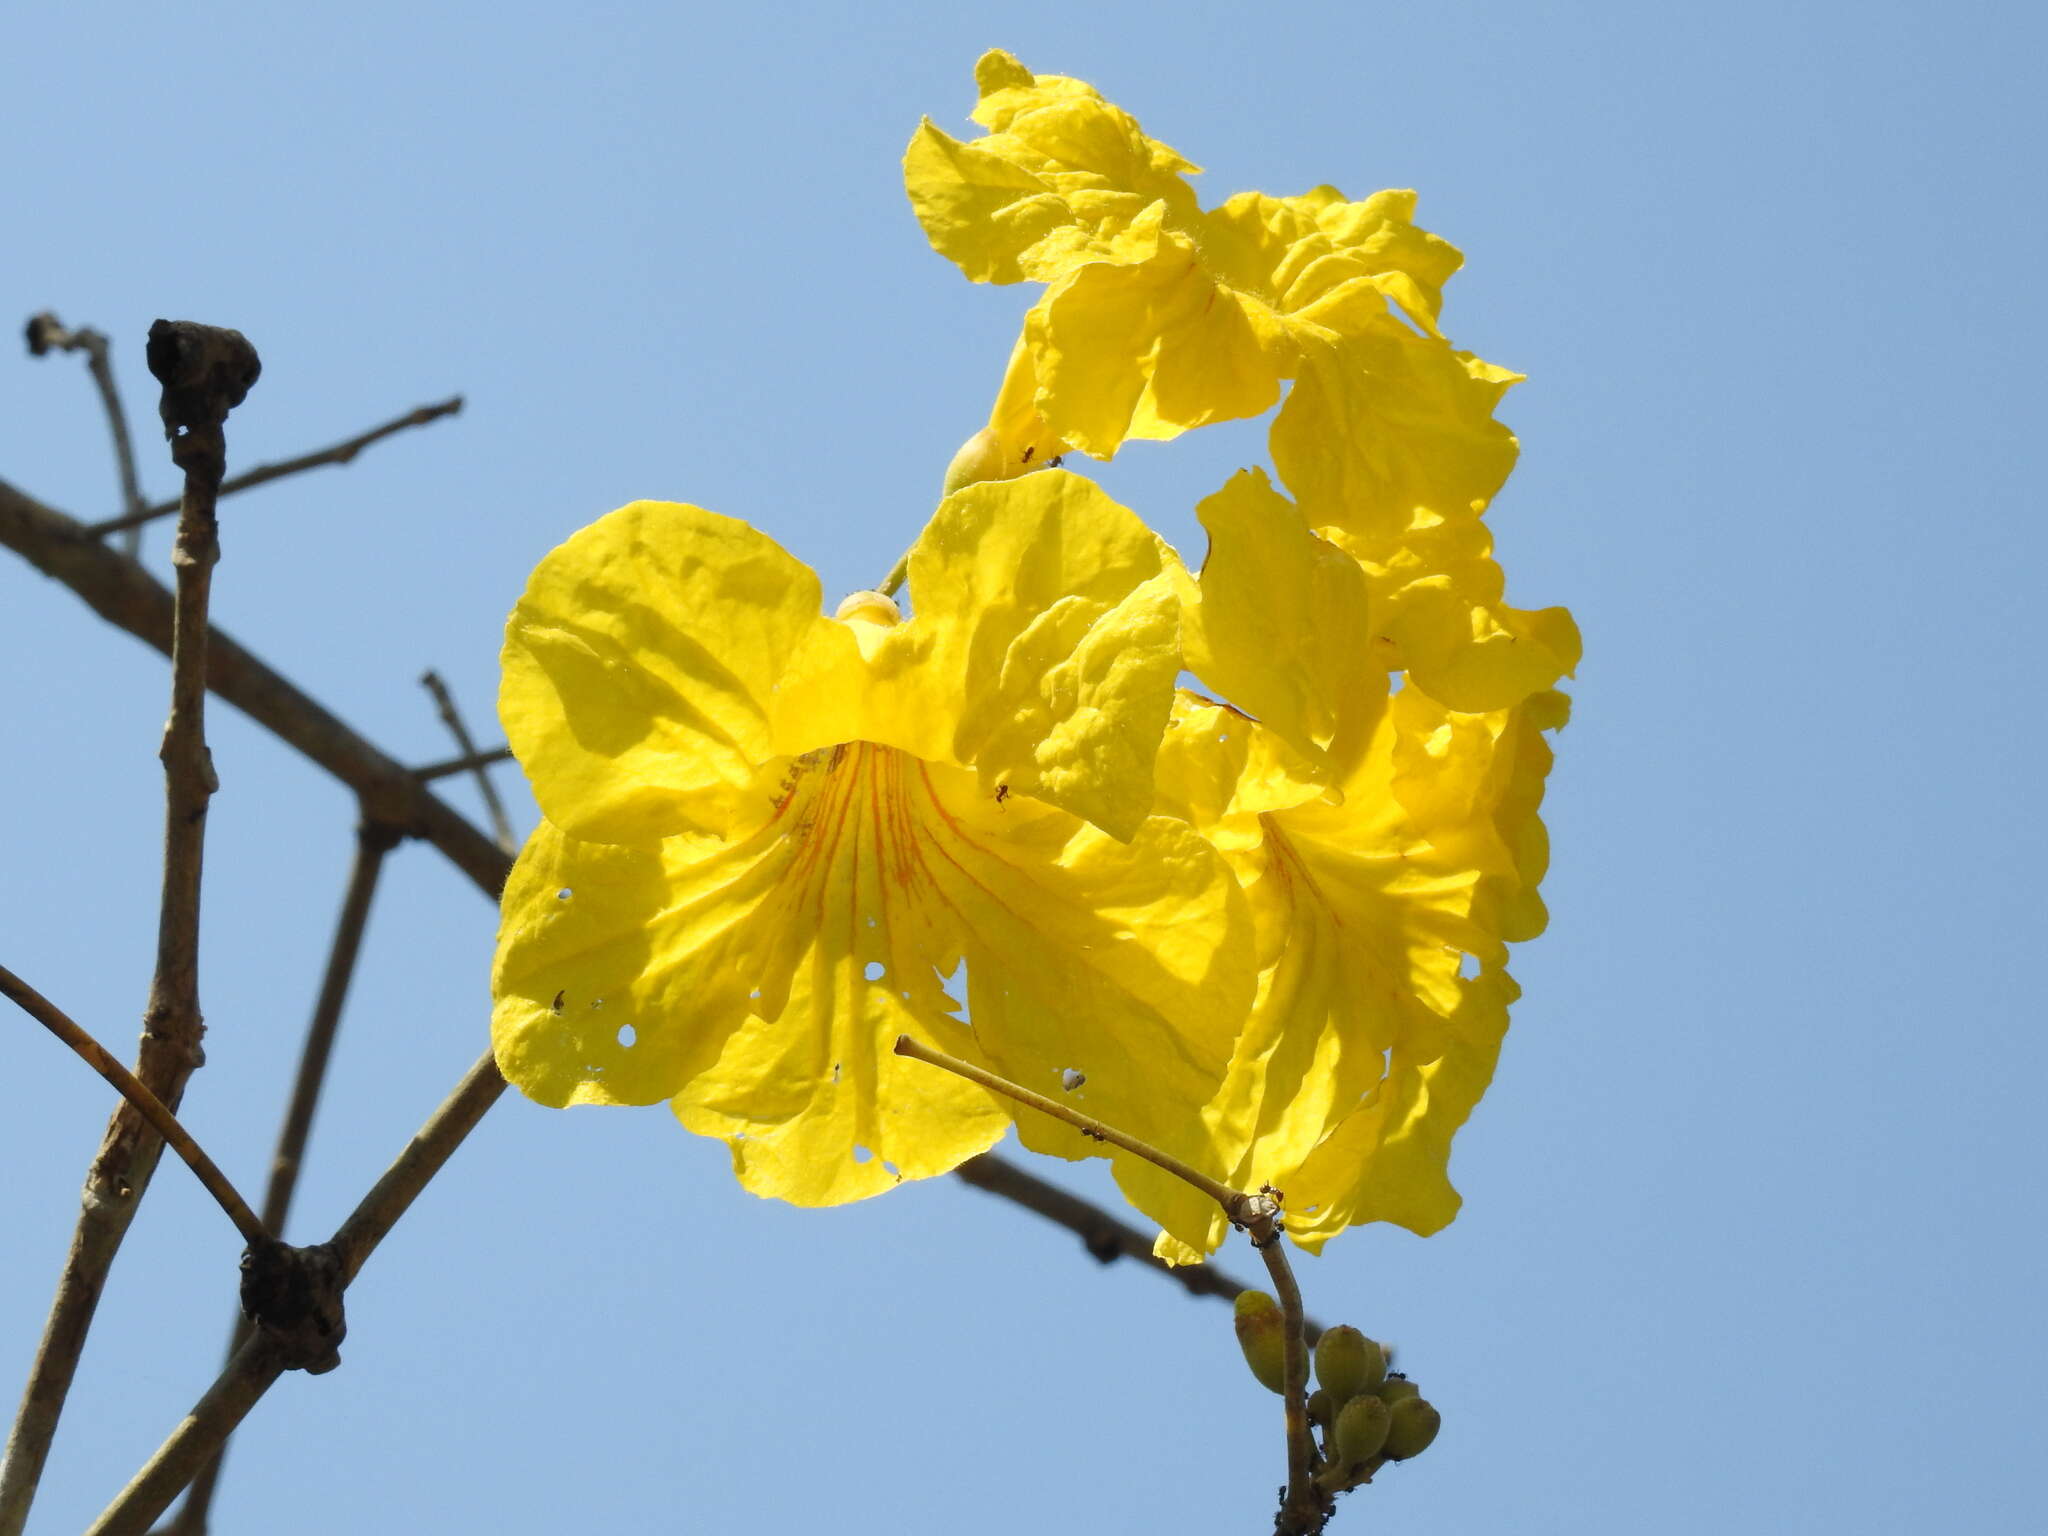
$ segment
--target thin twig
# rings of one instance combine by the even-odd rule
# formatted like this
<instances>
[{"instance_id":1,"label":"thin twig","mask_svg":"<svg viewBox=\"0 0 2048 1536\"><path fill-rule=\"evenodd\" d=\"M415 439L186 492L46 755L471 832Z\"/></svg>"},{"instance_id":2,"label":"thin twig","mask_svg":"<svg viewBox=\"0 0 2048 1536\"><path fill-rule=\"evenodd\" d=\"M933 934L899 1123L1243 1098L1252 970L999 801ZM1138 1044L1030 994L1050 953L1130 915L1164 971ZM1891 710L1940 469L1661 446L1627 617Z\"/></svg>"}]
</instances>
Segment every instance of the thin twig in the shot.
<instances>
[{"instance_id":1,"label":"thin twig","mask_svg":"<svg viewBox=\"0 0 2048 1536\"><path fill-rule=\"evenodd\" d=\"M512 750L506 745L473 754L442 760L413 769L413 776L423 783L513 760Z\"/></svg>"},{"instance_id":2,"label":"thin twig","mask_svg":"<svg viewBox=\"0 0 2048 1536\"><path fill-rule=\"evenodd\" d=\"M259 1338L246 1345L145 1466L91 1527L87 1536L141 1536L206 1462L215 1457L228 1435L282 1372ZM504 1090L507 1084L487 1051L329 1240L341 1260L343 1286L354 1280L374 1250Z\"/></svg>"},{"instance_id":3,"label":"thin twig","mask_svg":"<svg viewBox=\"0 0 2048 1536\"><path fill-rule=\"evenodd\" d=\"M181 1157L234 1223L246 1242L265 1240L272 1229L259 1220L230 1181L159 1098L69 1016L5 966L0 966L0 992L52 1033L112 1085Z\"/></svg>"},{"instance_id":4,"label":"thin twig","mask_svg":"<svg viewBox=\"0 0 2048 1536\"><path fill-rule=\"evenodd\" d=\"M356 851L321 986L304 1041L297 1075L274 1153L264 1201L263 1222L270 1233L283 1234L349 985L360 953L361 941L386 855L400 839L397 830L365 820L356 830ZM196 1536L206 1530L209 1510L225 1457L226 1446L201 1469L175 1519L165 1529L165 1536ZM245 1313L237 1309L227 1353L230 1365L255 1330Z\"/></svg>"},{"instance_id":5,"label":"thin twig","mask_svg":"<svg viewBox=\"0 0 2048 1536\"><path fill-rule=\"evenodd\" d=\"M1092 1139L1115 1145L1151 1162L1218 1202L1236 1224L1249 1225L1242 1211L1257 1198L1234 1190L1169 1154L1073 1108L1006 1079L962 1059L923 1044L908 1035L899 1035L894 1044L894 1053L940 1067L978 1085L1068 1123Z\"/></svg>"},{"instance_id":6,"label":"thin twig","mask_svg":"<svg viewBox=\"0 0 2048 1536\"><path fill-rule=\"evenodd\" d=\"M922 1044L906 1034L897 1036L893 1052L942 1068L1003 1096L1061 1119L1095 1140L1106 1142L1141 1156L1216 1200L1232 1223L1245 1227L1266 1263L1278 1293L1286 1332L1283 1383L1284 1422L1289 1472L1275 1536L1312 1536L1324 1528L1331 1505L1314 1481L1313 1448L1306 1408L1307 1357L1302 1299L1284 1251L1280 1201L1272 1190L1238 1191L1224 1185L1166 1153L1099 1120L966 1061Z\"/></svg>"},{"instance_id":7,"label":"thin twig","mask_svg":"<svg viewBox=\"0 0 2048 1536\"><path fill-rule=\"evenodd\" d=\"M160 751L166 786L165 839L156 964L137 1059L136 1075L175 1114L186 1083L203 1059L197 977L200 888L207 806L217 784L204 733L211 570L218 557L216 502L227 459L223 423L261 372L255 352L239 332L159 319L151 329L146 359L162 387L159 409L174 462L186 476L183 503L172 559L177 585L171 629L171 708ZM0 1536L20 1536L110 1268L155 1169L164 1143L149 1122L124 1100L111 1119L87 1176L77 1225L0 1469Z\"/></svg>"},{"instance_id":8,"label":"thin twig","mask_svg":"<svg viewBox=\"0 0 2048 1536\"><path fill-rule=\"evenodd\" d=\"M90 1529L90 1536L144 1536L155 1518L189 1482L285 1370L276 1350L265 1336L252 1337L154 1455L144 1465Z\"/></svg>"},{"instance_id":9,"label":"thin twig","mask_svg":"<svg viewBox=\"0 0 2048 1536\"><path fill-rule=\"evenodd\" d=\"M1223 1270L1208 1262L1172 1265L1154 1253L1151 1238L1138 1228L1117 1219L1093 1203L1043 1179L993 1152L971 1158L953 1171L956 1176L969 1185L995 1195L1068 1229L1081 1238L1085 1250L1098 1261L1107 1265L1122 1257L1132 1259L1178 1284L1194 1296L1233 1301L1247 1286ZM1306 1342L1312 1346L1322 1331L1319 1323L1304 1317L1303 1331Z\"/></svg>"},{"instance_id":10,"label":"thin twig","mask_svg":"<svg viewBox=\"0 0 2048 1536\"><path fill-rule=\"evenodd\" d=\"M26 328L30 353L40 356L52 348L84 351L109 424L121 486L124 515L134 519L147 505L142 495L128 423L113 376L107 336L90 327L70 331L52 314L45 312L31 318ZM121 551L133 560L140 553L140 519L126 529Z\"/></svg>"},{"instance_id":11,"label":"thin twig","mask_svg":"<svg viewBox=\"0 0 2048 1536\"><path fill-rule=\"evenodd\" d=\"M218 494L226 496L318 467L349 464L363 448L406 429L422 426L441 418L461 412L464 402L460 395L435 404L422 406L334 446L273 464L263 465L224 481ZM166 502L133 508L125 515L88 525L85 531L94 538L135 527L178 511L178 503Z\"/></svg>"},{"instance_id":12,"label":"thin twig","mask_svg":"<svg viewBox=\"0 0 2048 1536\"><path fill-rule=\"evenodd\" d=\"M434 669L428 669L419 680L434 698L438 712L462 753L474 763L474 776L490 817L497 842L507 854L517 854L518 844L503 804L485 766L478 759L478 751L446 683Z\"/></svg>"},{"instance_id":13,"label":"thin twig","mask_svg":"<svg viewBox=\"0 0 2048 1536\"><path fill-rule=\"evenodd\" d=\"M426 789L418 777L217 628L208 654L210 689L353 790L370 818L396 826L436 847L485 894L495 900L513 861L487 835ZM0 481L0 542L78 594L100 617L165 652L169 651L173 597L149 572L88 536L80 524Z\"/></svg>"},{"instance_id":14,"label":"thin twig","mask_svg":"<svg viewBox=\"0 0 2048 1536\"><path fill-rule=\"evenodd\" d=\"M1329 1497L1314 1480L1315 1458L1311 1427L1306 1410L1308 1359L1303 1301L1287 1257L1277 1210L1250 1222L1251 1241L1266 1263L1281 1309L1284 1334L1283 1377L1283 1417L1288 1459L1288 1478L1275 1536L1312 1536L1323 1529L1333 1508Z\"/></svg>"}]
</instances>

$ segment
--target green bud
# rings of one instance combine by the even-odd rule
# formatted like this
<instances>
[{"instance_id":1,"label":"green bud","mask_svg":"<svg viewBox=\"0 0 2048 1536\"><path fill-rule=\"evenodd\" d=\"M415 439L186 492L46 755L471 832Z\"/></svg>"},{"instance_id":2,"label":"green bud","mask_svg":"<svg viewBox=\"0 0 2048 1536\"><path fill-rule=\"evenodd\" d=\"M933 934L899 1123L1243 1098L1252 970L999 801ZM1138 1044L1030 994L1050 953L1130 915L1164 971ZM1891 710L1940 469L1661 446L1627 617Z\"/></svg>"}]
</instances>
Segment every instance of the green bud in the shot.
<instances>
[{"instance_id":1,"label":"green bud","mask_svg":"<svg viewBox=\"0 0 2048 1536\"><path fill-rule=\"evenodd\" d=\"M1234 1306L1236 1334L1247 1363L1256 1378L1274 1393L1284 1392L1286 1342L1284 1318L1278 1303L1270 1294L1247 1289L1237 1296Z\"/></svg>"},{"instance_id":2,"label":"green bud","mask_svg":"<svg viewBox=\"0 0 2048 1536\"><path fill-rule=\"evenodd\" d=\"M969 484L1007 478L1013 473L1006 464L1006 456L1000 439L992 429L984 428L967 440L958 451L949 465L944 477L942 495L949 495Z\"/></svg>"},{"instance_id":3,"label":"green bud","mask_svg":"<svg viewBox=\"0 0 2048 1536\"><path fill-rule=\"evenodd\" d=\"M1404 1376L1396 1374L1389 1376L1374 1389L1377 1395L1390 1404L1406 1399L1412 1399L1419 1396L1419 1389L1416 1384Z\"/></svg>"},{"instance_id":4,"label":"green bud","mask_svg":"<svg viewBox=\"0 0 2048 1536\"><path fill-rule=\"evenodd\" d=\"M1381 1346L1350 1325L1339 1325L1323 1331L1315 1350L1316 1378L1340 1404L1377 1387L1386 1375L1386 1359Z\"/></svg>"},{"instance_id":5,"label":"green bud","mask_svg":"<svg viewBox=\"0 0 2048 1536\"><path fill-rule=\"evenodd\" d=\"M1347 1466L1362 1462L1380 1453L1387 1441L1391 1422L1390 1408L1384 1400L1368 1393L1353 1398L1344 1404L1336 1418L1335 1439L1339 1460Z\"/></svg>"},{"instance_id":6,"label":"green bud","mask_svg":"<svg viewBox=\"0 0 2048 1536\"><path fill-rule=\"evenodd\" d=\"M1332 1427L1336 1405L1327 1389L1319 1388L1307 1396L1306 1411L1311 1421L1327 1430Z\"/></svg>"},{"instance_id":7,"label":"green bud","mask_svg":"<svg viewBox=\"0 0 2048 1536\"><path fill-rule=\"evenodd\" d=\"M1417 1456L1434 1441L1440 1426L1440 1414L1428 1401L1419 1397L1409 1397L1391 1404L1389 1410L1389 1422L1384 1449L1388 1459L1403 1460Z\"/></svg>"}]
</instances>

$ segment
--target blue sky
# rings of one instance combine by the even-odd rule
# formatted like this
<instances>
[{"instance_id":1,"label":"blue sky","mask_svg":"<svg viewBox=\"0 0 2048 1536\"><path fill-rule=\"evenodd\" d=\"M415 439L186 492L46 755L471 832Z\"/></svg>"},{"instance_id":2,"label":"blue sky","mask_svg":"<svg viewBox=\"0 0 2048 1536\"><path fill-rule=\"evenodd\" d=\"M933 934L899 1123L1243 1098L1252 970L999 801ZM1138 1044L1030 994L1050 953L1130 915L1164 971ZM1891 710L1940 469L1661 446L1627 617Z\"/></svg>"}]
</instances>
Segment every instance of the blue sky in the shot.
<instances>
[{"instance_id":1,"label":"blue sky","mask_svg":"<svg viewBox=\"0 0 2048 1536\"><path fill-rule=\"evenodd\" d=\"M926 247L900 192L899 155L921 113L960 133L984 47L1094 82L1206 170L1203 190L1417 187L1422 221L1466 250L1445 314L1457 342L1530 375L1502 407L1525 452L1492 517L1516 602L1572 606L1588 643L1550 797L1552 929L1515 960L1525 991L1494 1088L1456 1149L1465 1213L1438 1237L1359 1230L1302 1268L1312 1310L1396 1340L1446 1419L1440 1444L1339 1514L1339 1531L2039 1531L2041 1035L2038 619L2042 221L2036 12L2006 5L1298 5L1258 26L1239 5L587 7L556 12L365 3L341 18L291 7L47 8L11 21L9 228L0 263L9 326L42 307L112 333L131 409L150 414L140 340L159 314L239 326L262 350L265 377L229 427L233 466L288 456L459 390L463 416L226 506L217 621L400 757L448 751L417 674L437 666L486 730L502 619L535 559L593 516L640 495L687 500L755 521L844 589L872 583L922 523L946 458L984 414L1027 294L970 286ZM946 1180L828 1213L757 1202L663 1111L550 1113L511 1097L495 1110L353 1289L343 1369L284 1381L237 1440L215 1527L488 1529L1261 1530L1283 1469L1272 1401L1237 1362L1226 1313ZM165 667L10 557L1 561L0 958L125 1051L146 994L154 921ZM216 710L203 981L210 1049L187 1118L243 1186L259 1186L350 853L349 797L234 714ZM392 860L291 1234L322 1237L484 1045L493 911L427 849ZM179 1169L159 1178L113 1280L32 1529L79 1529L211 1380L229 1319L236 1239ZM0 1393L24 1375L106 1108L104 1089L24 1020L0 1029ZM85 518L116 510L103 423L77 360L0 355L0 477ZM1099 478L1178 541L1197 499L1265 450L1256 423L1129 450ZM145 433L145 485L168 496L176 480ZM1099 1167L1052 1172L1110 1199Z\"/></svg>"}]
</instances>

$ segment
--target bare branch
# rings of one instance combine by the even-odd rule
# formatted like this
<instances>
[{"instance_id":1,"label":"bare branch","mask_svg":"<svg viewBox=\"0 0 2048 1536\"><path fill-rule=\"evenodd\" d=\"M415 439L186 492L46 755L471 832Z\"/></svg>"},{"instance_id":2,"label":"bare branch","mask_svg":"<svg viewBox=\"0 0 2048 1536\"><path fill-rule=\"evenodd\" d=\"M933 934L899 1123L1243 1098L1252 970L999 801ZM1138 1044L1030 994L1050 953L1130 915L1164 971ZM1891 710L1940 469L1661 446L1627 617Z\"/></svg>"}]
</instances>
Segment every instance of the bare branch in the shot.
<instances>
[{"instance_id":1,"label":"bare branch","mask_svg":"<svg viewBox=\"0 0 2048 1536\"><path fill-rule=\"evenodd\" d=\"M151 328L147 354L150 370L162 386L159 409L174 462L185 474L185 492L172 560L177 582L171 625L171 709L160 752L166 783L165 849L156 962L137 1060L136 1076L175 1114L186 1083L203 1059L197 977L200 889L207 808L217 783L204 735L211 571L218 558L216 503L226 459L224 421L261 374L256 352L237 331L159 319ZM112 1118L87 1176L79 1220L0 1470L0 1536L17 1536L24 1525L110 1267L155 1169L164 1142L147 1120L124 1099Z\"/></svg>"},{"instance_id":2,"label":"bare branch","mask_svg":"<svg viewBox=\"0 0 2048 1536\"><path fill-rule=\"evenodd\" d=\"M226 1438L283 1370L261 1338L248 1342L145 1467L91 1527L88 1536L141 1536L206 1462L216 1457ZM506 1088L492 1055L485 1053L336 1232L329 1244L340 1258L344 1287L355 1279L374 1250Z\"/></svg>"},{"instance_id":3,"label":"bare branch","mask_svg":"<svg viewBox=\"0 0 2048 1536\"><path fill-rule=\"evenodd\" d=\"M1138 1228L1115 1218L1098 1206L991 1152L968 1159L953 1174L969 1185L995 1195L1062 1226L1079 1236L1087 1252L1100 1263L1109 1264L1120 1258L1131 1258L1178 1284L1193 1295L1232 1302L1247 1286L1209 1262L1173 1266L1153 1253L1151 1238ZM1322 1332L1320 1324L1304 1317L1304 1337L1312 1345Z\"/></svg>"},{"instance_id":4,"label":"bare branch","mask_svg":"<svg viewBox=\"0 0 2048 1536\"><path fill-rule=\"evenodd\" d=\"M99 392L112 435L125 515L133 518L147 507L139 483L134 453L126 416L113 377L107 336L89 327L69 331L52 313L45 312L32 317L25 328L30 352L38 357L53 349L85 351L90 374ZM127 527L121 550L132 559L140 553L139 521ZM166 510L175 511L178 504L172 503Z\"/></svg>"},{"instance_id":5,"label":"bare branch","mask_svg":"<svg viewBox=\"0 0 2048 1536\"><path fill-rule=\"evenodd\" d=\"M283 1233L348 988L359 956L361 941L386 855L399 839L397 830L366 821L357 828L357 847L321 987L306 1034L294 1088L279 1135L264 1201L263 1223L270 1233ZM205 1464L166 1533L204 1533L212 1498L224 1462L223 1452ZM245 1313L237 1310L228 1349L229 1365L255 1330Z\"/></svg>"},{"instance_id":6,"label":"bare branch","mask_svg":"<svg viewBox=\"0 0 2048 1536\"><path fill-rule=\"evenodd\" d=\"M362 449L386 437L461 412L464 402L460 395L435 404L422 406L334 446L280 462L261 466L224 481L218 494L227 496L318 467L349 464ZM122 516L89 525L85 531L94 538L136 527L178 511L178 502L133 506Z\"/></svg>"},{"instance_id":7,"label":"bare branch","mask_svg":"<svg viewBox=\"0 0 2048 1536\"><path fill-rule=\"evenodd\" d=\"M518 845L507 814L486 767L479 759L477 749L447 685L435 670L428 669L419 680L435 699L438 713L462 752L474 765L474 775L491 820L498 845L509 854L516 854Z\"/></svg>"},{"instance_id":8,"label":"bare branch","mask_svg":"<svg viewBox=\"0 0 2048 1536\"><path fill-rule=\"evenodd\" d=\"M415 777L424 783L514 759L509 746L500 746L491 750L439 761L412 770Z\"/></svg>"},{"instance_id":9,"label":"bare branch","mask_svg":"<svg viewBox=\"0 0 2048 1536\"><path fill-rule=\"evenodd\" d=\"M0 966L0 992L52 1033L112 1085L181 1157L229 1216L247 1243L268 1239L269 1231L251 1210L233 1185L161 1100L122 1065L97 1040L39 992L4 966Z\"/></svg>"},{"instance_id":10,"label":"bare branch","mask_svg":"<svg viewBox=\"0 0 2048 1536\"><path fill-rule=\"evenodd\" d=\"M274 1346L263 1336L254 1336L238 1350L230 1364L158 1450L90 1528L89 1536L144 1536L153 1521L206 1462L215 1458L221 1445L285 1369Z\"/></svg>"},{"instance_id":11,"label":"bare branch","mask_svg":"<svg viewBox=\"0 0 2048 1536\"><path fill-rule=\"evenodd\" d=\"M489 897L495 899L512 861L491 839L426 789L418 778L228 636L215 629L207 662L210 688L354 791L371 819L396 826L438 848ZM150 573L88 536L82 525L0 481L0 542L70 588L107 621L167 653L170 648L172 596Z\"/></svg>"}]
</instances>

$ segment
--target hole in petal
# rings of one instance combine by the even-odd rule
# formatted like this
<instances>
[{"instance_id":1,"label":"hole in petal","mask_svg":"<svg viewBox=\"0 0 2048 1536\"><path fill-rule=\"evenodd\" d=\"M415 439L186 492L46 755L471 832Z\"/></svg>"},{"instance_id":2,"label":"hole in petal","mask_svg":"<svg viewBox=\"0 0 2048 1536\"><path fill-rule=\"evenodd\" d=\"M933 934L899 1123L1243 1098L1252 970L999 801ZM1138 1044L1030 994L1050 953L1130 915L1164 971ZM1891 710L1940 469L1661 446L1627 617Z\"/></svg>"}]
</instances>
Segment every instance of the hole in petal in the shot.
<instances>
[{"instance_id":1,"label":"hole in petal","mask_svg":"<svg viewBox=\"0 0 2048 1536\"><path fill-rule=\"evenodd\" d=\"M1397 672L1390 675L1389 680L1388 691L1390 696L1401 692L1406 682L1406 672Z\"/></svg>"},{"instance_id":2,"label":"hole in petal","mask_svg":"<svg viewBox=\"0 0 2048 1536\"><path fill-rule=\"evenodd\" d=\"M1468 952L1462 955L1459 966L1459 976L1463 979L1470 980L1475 979L1481 974L1482 965L1478 957Z\"/></svg>"},{"instance_id":3,"label":"hole in petal","mask_svg":"<svg viewBox=\"0 0 2048 1536\"><path fill-rule=\"evenodd\" d=\"M756 988L749 992L749 1001L759 1001L762 995L760 988Z\"/></svg>"},{"instance_id":4,"label":"hole in petal","mask_svg":"<svg viewBox=\"0 0 2048 1536\"><path fill-rule=\"evenodd\" d=\"M558 900L565 901L569 900L573 895L572 888L565 887L558 890L556 894Z\"/></svg>"},{"instance_id":5,"label":"hole in petal","mask_svg":"<svg viewBox=\"0 0 2048 1536\"><path fill-rule=\"evenodd\" d=\"M618 1044L624 1048L630 1048L636 1043L637 1035L634 1027L631 1023L620 1024L615 1037Z\"/></svg>"},{"instance_id":6,"label":"hole in petal","mask_svg":"<svg viewBox=\"0 0 2048 1536\"><path fill-rule=\"evenodd\" d=\"M898 1182L902 1181L903 1176L894 1164L886 1161L883 1164L884 1169Z\"/></svg>"},{"instance_id":7,"label":"hole in petal","mask_svg":"<svg viewBox=\"0 0 2048 1536\"><path fill-rule=\"evenodd\" d=\"M558 990L551 1002L551 1012L558 1016L563 1012L564 1006L565 990Z\"/></svg>"},{"instance_id":8,"label":"hole in petal","mask_svg":"<svg viewBox=\"0 0 2048 1536\"><path fill-rule=\"evenodd\" d=\"M864 1145L856 1145L853 1149L853 1160L859 1164L864 1164L873 1159L873 1153Z\"/></svg>"},{"instance_id":9,"label":"hole in petal","mask_svg":"<svg viewBox=\"0 0 2048 1536\"><path fill-rule=\"evenodd\" d=\"M869 961L864 968L864 978L870 982L879 982L886 974L886 967L881 961Z\"/></svg>"},{"instance_id":10,"label":"hole in petal","mask_svg":"<svg viewBox=\"0 0 2048 1536\"><path fill-rule=\"evenodd\" d=\"M836 1061L832 1068L831 1079L835 1084L840 1080L842 1064Z\"/></svg>"},{"instance_id":11,"label":"hole in petal","mask_svg":"<svg viewBox=\"0 0 2048 1536\"><path fill-rule=\"evenodd\" d=\"M1085 1073L1075 1068L1069 1067L1061 1070L1060 1077L1062 1086L1067 1092L1072 1092L1080 1088L1086 1081Z\"/></svg>"}]
</instances>

